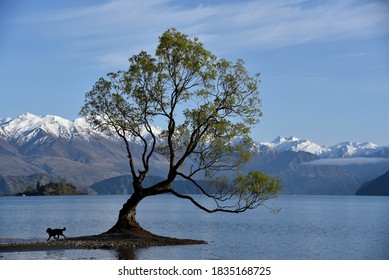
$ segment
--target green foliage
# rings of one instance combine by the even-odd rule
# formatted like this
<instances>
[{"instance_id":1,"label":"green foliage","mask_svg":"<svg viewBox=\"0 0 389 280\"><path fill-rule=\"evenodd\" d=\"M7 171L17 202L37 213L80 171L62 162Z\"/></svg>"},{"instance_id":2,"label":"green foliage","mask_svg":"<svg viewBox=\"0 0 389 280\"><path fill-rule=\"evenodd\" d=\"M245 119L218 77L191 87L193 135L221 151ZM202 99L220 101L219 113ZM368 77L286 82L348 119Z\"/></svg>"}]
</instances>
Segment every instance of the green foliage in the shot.
<instances>
[{"instance_id":1,"label":"green foliage","mask_svg":"<svg viewBox=\"0 0 389 280\"><path fill-rule=\"evenodd\" d=\"M220 176L215 179L209 190L209 196L213 198L217 201L217 211L232 212L243 212L249 209L254 209L269 199L277 197L279 192L283 186L279 177L274 177L260 171L252 170L245 174L241 174L232 179L228 176Z\"/></svg>"},{"instance_id":2,"label":"green foliage","mask_svg":"<svg viewBox=\"0 0 389 280\"><path fill-rule=\"evenodd\" d=\"M41 185L39 181L37 182L36 188L30 187L32 186L27 187L25 191L21 195L32 196L54 195L77 195L84 194L75 187L72 185L65 182L49 182L49 183L45 185Z\"/></svg>"},{"instance_id":3,"label":"green foliage","mask_svg":"<svg viewBox=\"0 0 389 280\"><path fill-rule=\"evenodd\" d=\"M251 159L250 148L251 143L250 128L257 123L262 115L259 94L259 74L249 75L242 60L231 62L225 59L219 59L204 47L197 38L192 39L174 29L168 29L160 38L154 57L143 51L129 59L129 70L108 74L106 78L100 78L85 97L85 102L80 113L97 129L118 135L125 143L131 171L134 181L134 192L152 194L168 192L174 179L181 177L194 183L196 175L204 175L210 179L216 180L224 172L237 172ZM253 172L245 177L239 176L234 180L242 192L252 193L253 202L250 207L255 205L279 190L277 180ZM141 186L150 169L149 162L151 157L156 151L166 156L169 162L169 169L165 181L146 189ZM143 146L141 163L135 163L129 141L130 137L137 138ZM158 135L152 128L155 118L166 121L167 128ZM189 158L192 164L189 172L184 174L180 169ZM219 198L208 193L200 185L196 184L200 190L216 200Z\"/></svg>"},{"instance_id":4,"label":"green foliage","mask_svg":"<svg viewBox=\"0 0 389 280\"><path fill-rule=\"evenodd\" d=\"M36 188L35 190L32 186L28 186L23 193L23 194L28 195L34 195L36 192Z\"/></svg>"}]
</instances>

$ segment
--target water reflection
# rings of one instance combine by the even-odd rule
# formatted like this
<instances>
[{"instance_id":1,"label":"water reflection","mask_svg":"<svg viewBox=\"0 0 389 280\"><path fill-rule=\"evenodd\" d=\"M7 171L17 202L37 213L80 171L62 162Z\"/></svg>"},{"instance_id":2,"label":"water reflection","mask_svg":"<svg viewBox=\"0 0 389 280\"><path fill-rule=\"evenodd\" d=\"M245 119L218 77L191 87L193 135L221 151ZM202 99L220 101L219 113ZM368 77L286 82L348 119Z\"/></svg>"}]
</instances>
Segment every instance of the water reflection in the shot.
<instances>
[{"instance_id":1,"label":"water reflection","mask_svg":"<svg viewBox=\"0 0 389 280\"><path fill-rule=\"evenodd\" d=\"M115 250L116 255L116 259L121 260L136 260L137 258L137 251L136 249L126 248L120 248Z\"/></svg>"}]
</instances>

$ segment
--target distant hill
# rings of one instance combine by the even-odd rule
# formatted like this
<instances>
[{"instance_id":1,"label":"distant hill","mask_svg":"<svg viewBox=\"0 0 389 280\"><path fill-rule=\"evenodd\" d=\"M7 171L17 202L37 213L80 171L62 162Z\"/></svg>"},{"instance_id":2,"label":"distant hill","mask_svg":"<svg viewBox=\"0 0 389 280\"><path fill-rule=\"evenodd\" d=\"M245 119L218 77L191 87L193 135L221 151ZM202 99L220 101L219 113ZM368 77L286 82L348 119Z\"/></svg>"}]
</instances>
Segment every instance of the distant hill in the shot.
<instances>
[{"instance_id":1,"label":"distant hill","mask_svg":"<svg viewBox=\"0 0 389 280\"><path fill-rule=\"evenodd\" d=\"M119 194L130 194L133 192L132 185L132 176L125 175L111 178L104 180L92 185L90 188L98 194L104 195ZM173 189L180 193L193 194L198 194L200 193L199 189L195 187L192 183L182 180L176 180L173 184ZM145 187L150 186L162 180L162 177L154 176L148 176L145 180ZM202 186L206 186L207 184L200 180L199 182Z\"/></svg>"},{"instance_id":2,"label":"distant hill","mask_svg":"<svg viewBox=\"0 0 389 280\"><path fill-rule=\"evenodd\" d=\"M282 152L274 151L273 152L261 153L257 154L251 163L246 166L247 170L253 169L262 170L268 173L278 176L282 179L284 186L280 193L287 195L354 195L357 189L364 181L355 174L348 170L345 166L338 164L322 164L318 156L307 152L298 152L286 151Z\"/></svg>"},{"instance_id":3,"label":"distant hill","mask_svg":"<svg viewBox=\"0 0 389 280\"><path fill-rule=\"evenodd\" d=\"M362 185L360 189L356 192L356 195L368 195L385 196L389 196L389 171L386 172L386 173L379 177Z\"/></svg>"},{"instance_id":4,"label":"distant hill","mask_svg":"<svg viewBox=\"0 0 389 280\"><path fill-rule=\"evenodd\" d=\"M36 173L31 175L25 176L2 175L0 175L0 195L6 195L22 193L29 186L35 186L39 180L42 184L46 184L52 181L56 181L56 178L51 177L45 174Z\"/></svg>"}]
</instances>

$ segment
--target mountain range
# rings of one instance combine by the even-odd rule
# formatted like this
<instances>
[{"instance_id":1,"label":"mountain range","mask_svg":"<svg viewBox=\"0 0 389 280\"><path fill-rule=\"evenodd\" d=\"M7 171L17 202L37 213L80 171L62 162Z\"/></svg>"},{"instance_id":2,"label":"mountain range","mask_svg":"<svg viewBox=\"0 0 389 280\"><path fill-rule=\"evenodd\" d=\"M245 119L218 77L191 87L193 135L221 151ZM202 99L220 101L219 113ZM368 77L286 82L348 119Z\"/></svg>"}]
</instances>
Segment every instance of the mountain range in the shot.
<instances>
[{"instance_id":1,"label":"mountain range","mask_svg":"<svg viewBox=\"0 0 389 280\"><path fill-rule=\"evenodd\" d=\"M129 180L117 180L129 174L129 167L122 142L114 135L107 135L93 129L81 118L71 121L54 115L40 116L27 113L14 118L0 118L0 195L5 195L23 192L28 186L35 186L38 180L42 185L52 181L66 181L76 186L82 191L90 193L126 193L130 191ZM262 170L280 177L284 182L283 194L333 194L346 195L355 194L362 184L378 177L389 170L389 146L378 146L372 143L343 142L329 147L294 137L278 137L271 142L254 142L252 146L253 160L244 168ZM164 175L168 165L166 160L161 154L153 154L150 175L156 178ZM138 141L132 140L131 144L135 151L141 151ZM135 154L135 161L140 161L140 154ZM107 191L106 188L116 188L120 189ZM190 192L190 188L185 188L185 192ZM123 182L118 185L112 182ZM155 127L156 132L161 130Z\"/></svg>"}]
</instances>

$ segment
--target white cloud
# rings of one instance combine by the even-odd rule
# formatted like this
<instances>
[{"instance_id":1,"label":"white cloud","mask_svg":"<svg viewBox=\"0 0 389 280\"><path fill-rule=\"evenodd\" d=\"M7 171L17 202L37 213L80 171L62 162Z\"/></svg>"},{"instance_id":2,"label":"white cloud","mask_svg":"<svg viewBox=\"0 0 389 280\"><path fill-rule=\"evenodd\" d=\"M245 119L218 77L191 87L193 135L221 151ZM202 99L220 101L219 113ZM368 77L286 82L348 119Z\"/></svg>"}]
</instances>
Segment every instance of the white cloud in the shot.
<instances>
[{"instance_id":1,"label":"white cloud","mask_svg":"<svg viewBox=\"0 0 389 280\"><path fill-rule=\"evenodd\" d=\"M313 42L319 42L351 38L365 38L389 33L388 21L389 3L377 1L369 2L361 2L348 0L338 1L318 1L310 2L294 0L259 1L237 1L226 4L207 4L190 7L186 6L180 1L159 0L145 1L136 1L116 0L93 6L68 10L51 11L50 13L36 16L35 21L45 25L45 30L55 37L61 39L73 50L87 50L105 65L117 65L123 56L128 57L127 52L133 53L141 49L152 50L157 43L157 37L165 30L170 27L175 27L181 31L192 36L196 36L207 45L225 52L232 52L244 49L262 49L295 45Z\"/></svg>"},{"instance_id":2,"label":"white cloud","mask_svg":"<svg viewBox=\"0 0 389 280\"><path fill-rule=\"evenodd\" d=\"M354 165L375 164L382 163L386 162L389 163L389 159L385 158L371 158L358 157L354 158L332 158L315 160L305 163L307 165L338 165L342 166L349 165Z\"/></svg>"},{"instance_id":3,"label":"white cloud","mask_svg":"<svg viewBox=\"0 0 389 280\"><path fill-rule=\"evenodd\" d=\"M227 21L225 16L217 18L227 31L225 38L231 37L241 44L263 48L287 46L310 42L327 41L343 38L349 38L373 36L389 32L388 24L389 5L377 2L358 5L352 1L332 1L321 2L317 1L314 3L321 3L316 6L310 7L304 7L304 2L298 3L295 1L257 1L238 5L234 4L226 7L225 12L232 21Z\"/></svg>"}]
</instances>

